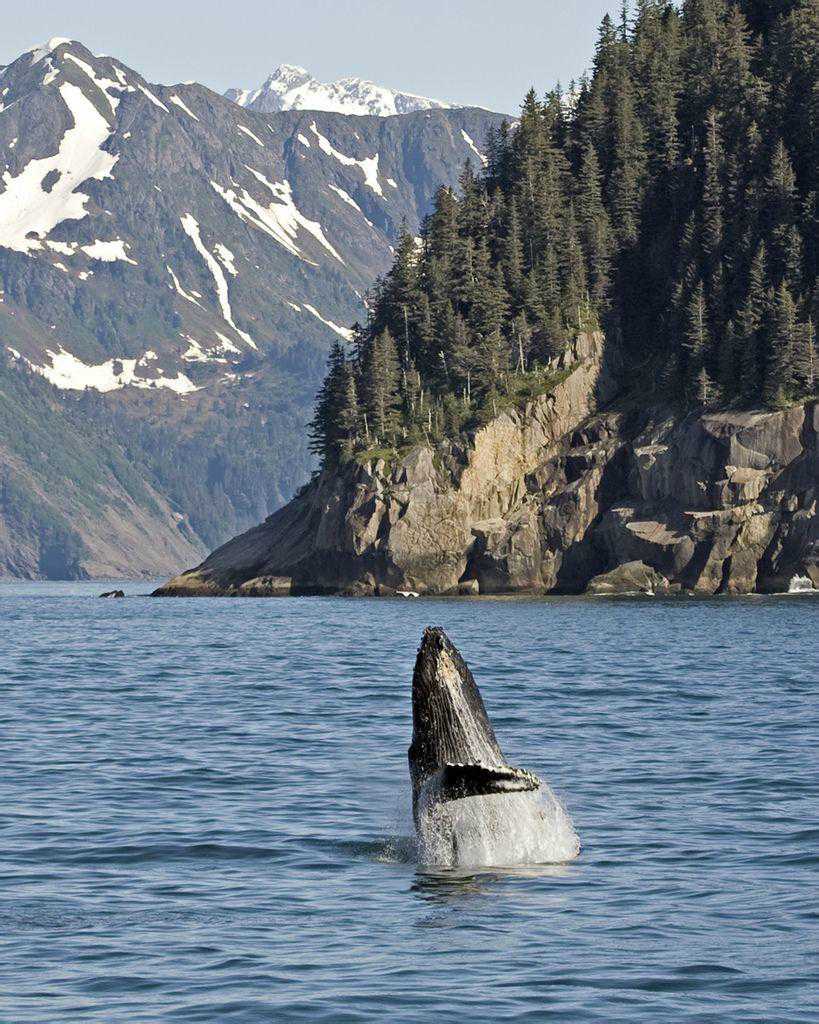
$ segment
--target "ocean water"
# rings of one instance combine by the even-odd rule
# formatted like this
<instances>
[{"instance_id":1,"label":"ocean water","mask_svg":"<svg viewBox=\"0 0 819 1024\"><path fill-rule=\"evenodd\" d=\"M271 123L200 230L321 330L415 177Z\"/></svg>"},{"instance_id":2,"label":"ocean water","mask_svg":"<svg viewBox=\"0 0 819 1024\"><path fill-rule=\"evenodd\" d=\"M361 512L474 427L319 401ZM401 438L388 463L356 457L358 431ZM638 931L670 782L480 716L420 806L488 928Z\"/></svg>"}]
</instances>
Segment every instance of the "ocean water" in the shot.
<instances>
[{"instance_id":1,"label":"ocean water","mask_svg":"<svg viewBox=\"0 0 819 1024\"><path fill-rule=\"evenodd\" d=\"M129 585L126 601L98 601L99 583L0 585L0 1023L68 1024L501 1021L806 1024L819 1021L819 602L814 596L694 600L150 600L145 585ZM411 731L410 680L416 647L427 624L444 625L474 671L506 755L547 780L567 808L583 844L572 864L452 871L423 869L413 858L406 753Z\"/></svg>"}]
</instances>

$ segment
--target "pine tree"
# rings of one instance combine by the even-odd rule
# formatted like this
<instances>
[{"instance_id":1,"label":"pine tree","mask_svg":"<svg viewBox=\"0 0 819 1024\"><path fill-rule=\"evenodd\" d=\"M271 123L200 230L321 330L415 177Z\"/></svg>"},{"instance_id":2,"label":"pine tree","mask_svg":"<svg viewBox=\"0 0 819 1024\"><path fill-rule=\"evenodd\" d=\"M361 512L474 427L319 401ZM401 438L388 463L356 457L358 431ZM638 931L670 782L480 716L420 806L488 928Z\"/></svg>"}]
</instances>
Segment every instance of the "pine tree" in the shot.
<instances>
[{"instance_id":1,"label":"pine tree","mask_svg":"<svg viewBox=\"0 0 819 1024\"><path fill-rule=\"evenodd\" d=\"M351 365L345 361L339 388L341 398L337 414L338 438L336 449L339 461L344 462L352 457L359 439L360 413L357 390L356 377Z\"/></svg>"},{"instance_id":2,"label":"pine tree","mask_svg":"<svg viewBox=\"0 0 819 1024\"><path fill-rule=\"evenodd\" d=\"M591 298L598 307L605 302L611 286L610 271L613 245L611 224L603 201L600 168L596 152L591 145L586 145L578 177L578 194L577 203L580 237L587 256L588 281Z\"/></svg>"},{"instance_id":3,"label":"pine tree","mask_svg":"<svg viewBox=\"0 0 819 1024\"><path fill-rule=\"evenodd\" d=\"M697 375L696 382L696 399L699 404L704 407L709 407L718 399L718 391L715 385L704 366Z\"/></svg>"},{"instance_id":4,"label":"pine tree","mask_svg":"<svg viewBox=\"0 0 819 1024\"><path fill-rule=\"evenodd\" d=\"M398 342L402 356L407 357L412 348L411 335L413 331L414 312L419 303L419 286L417 266L417 248L415 238L404 228L398 238L393 265L385 280L381 304L383 326L391 331Z\"/></svg>"},{"instance_id":5,"label":"pine tree","mask_svg":"<svg viewBox=\"0 0 819 1024\"><path fill-rule=\"evenodd\" d=\"M609 199L615 233L621 246L631 246L637 241L642 197L642 177L645 165L644 132L637 113L633 86L629 73L624 69L620 69L613 89L613 133L611 159L612 167L608 185Z\"/></svg>"},{"instance_id":6,"label":"pine tree","mask_svg":"<svg viewBox=\"0 0 819 1024\"><path fill-rule=\"evenodd\" d=\"M709 320L709 312L703 283L700 279L695 288L686 310L686 325L684 346L687 352L686 375L689 382L694 385L704 367L710 345Z\"/></svg>"},{"instance_id":7,"label":"pine tree","mask_svg":"<svg viewBox=\"0 0 819 1024\"><path fill-rule=\"evenodd\" d=\"M803 276L802 272L804 256L804 245L799 228L795 224L790 227L784 240L782 255L782 263L783 279L790 289L797 293L801 290Z\"/></svg>"},{"instance_id":8,"label":"pine tree","mask_svg":"<svg viewBox=\"0 0 819 1024\"><path fill-rule=\"evenodd\" d=\"M718 98L719 87L718 74L721 46L724 36L724 25L727 5L725 0L683 0L683 22L686 40L684 73L687 94L684 107L684 114L691 124L701 123L708 108L714 105Z\"/></svg>"},{"instance_id":9,"label":"pine tree","mask_svg":"<svg viewBox=\"0 0 819 1024\"><path fill-rule=\"evenodd\" d=\"M718 368L718 379L722 393L731 396L736 395L740 389L740 375L738 365L738 341L735 327L733 321L728 321L719 339L717 356Z\"/></svg>"},{"instance_id":10,"label":"pine tree","mask_svg":"<svg viewBox=\"0 0 819 1024\"><path fill-rule=\"evenodd\" d=\"M765 117L768 102L766 85L754 74L754 63L758 53L758 48L752 39L747 20L739 6L735 4L730 7L725 20L724 32L717 70L718 89L728 145L742 146L747 136L750 125Z\"/></svg>"},{"instance_id":11,"label":"pine tree","mask_svg":"<svg viewBox=\"0 0 819 1024\"><path fill-rule=\"evenodd\" d=\"M637 100L638 113L645 128L647 157L652 174L656 178L664 178L675 168L679 154L678 110L680 94L680 64L682 53L679 18L670 11L664 0L638 0L632 48L632 64Z\"/></svg>"},{"instance_id":12,"label":"pine tree","mask_svg":"<svg viewBox=\"0 0 819 1024\"><path fill-rule=\"evenodd\" d=\"M379 443L386 444L392 439L397 425L397 415L400 404L399 385L400 371L397 350L394 339L388 330L384 330L373 339L366 353L362 373L362 381L364 393L364 409L366 413L370 430Z\"/></svg>"},{"instance_id":13,"label":"pine tree","mask_svg":"<svg viewBox=\"0 0 819 1024\"><path fill-rule=\"evenodd\" d=\"M471 402L473 380L477 363L476 351L471 342L467 326L461 315L454 317L449 351L450 367L454 384L463 395L467 402Z\"/></svg>"},{"instance_id":14,"label":"pine tree","mask_svg":"<svg viewBox=\"0 0 819 1024\"><path fill-rule=\"evenodd\" d=\"M745 299L737 315L737 337L741 367L740 374L740 393L746 402L753 404L760 399L760 359L761 339L760 335L765 307L766 253L764 245L760 243L750 269Z\"/></svg>"},{"instance_id":15,"label":"pine tree","mask_svg":"<svg viewBox=\"0 0 819 1024\"><path fill-rule=\"evenodd\" d=\"M504 243L504 268L508 290L512 296L519 299L523 280L523 253L521 231L516 198L512 196L507 213Z\"/></svg>"},{"instance_id":16,"label":"pine tree","mask_svg":"<svg viewBox=\"0 0 819 1024\"><path fill-rule=\"evenodd\" d=\"M474 391L483 398L484 402L491 405L493 415L497 415L499 397L503 389L510 361L510 352L506 341L499 330L493 330L483 341L476 351L476 361Z\"/></svg>"},{"instance_id":17,"label":"pine tree","mask_svg":"<svg viewBox=\"0 0 819 1024\"><path fill-rule=\"evenodd\" d=\"M529 367L532 351L533 335L528 323L526 315L522 311L514 320L512 326L512 333L513 343L512 354L515 365L518 372L525 372Z\"/></svg>"},{"instance_id":18,"label":"pine tree","mask_svg":"<svg viewBox=\"0 0 819 1024\"><path fill-rule=\"evenodd\" d=\"M793 380L798 395L806 397L811 397L817 394L819 370L817 366L816 335L815 327L812 319L808 319L806 323L800 324L797 329L793 359Z\"/></svg>"},{"instance_id":19,"label":"pine tree","mask_svg":"<svg viewBox=\"0 0 819 1024\"><path fill-rule=\"evenodd\" d=\"M788 266L788 251L792 228L795 224L797 197L795 176L788 152L781 138L777 142L771 160L770 168L765 185L765 195L764 218L769 249L770 269L772 280L778 284L786 277Z\"/></svg>"},{"instance_id":20,"label":"pine tree","mask_svg":"<svg viewBox=\"0 0 819 1024\"><path fill-rule=\"evenodd\" d=\"M792 361L796 339L796 306L786 285L782 282L771 302L771 310L769 344L765 377L764 398L768 405L784 405L792 389L793 381Z\"/></svg>"},{"instance_id":21,"label":"pine tree","mask_svg":"<svg viewBox=\"0 0 819 1024\"><path fill-rule=\"evenodd\" d=\"M561 269L562 287L560 301L560 310L564 324L575 326L580 322L580 312L586 302L587 294L587 279L584 255L576 221L574 204L570 203L566 211L562 228L561 250L563 255Z\"/></svg>"},{"instance_id":22,"label":"pine tree","mask_svg":"<svg viewBox=\"0 0 819 1024\"><path fill-rule=\"evenodd\" d=\"M348 371L345 353L340 343L334 343L328 357L328 373L317 396L313 418L308 428L310 450L320 458L325 465L335 465L338 460L341 431L339 416L345 402Z\"/></svg>"},{"instance_id":23,"label":"pine tree","mask_svg":"<svg viewBox=\"0 0 819 1024\"><path fill-rule=\"evenodd\" d=\"M428 220L425 234L430 256L437 259L446 264L454 250L455 240L457 236L457 201L451 188L441 187L436 194L433 213Z\"/></svg>"},{"instance_id":24,"label":"pine tree","mask_svg":"<svg viewBox=\"0 0 819 1024\"><path fill-rule=\"evenodd\" d=\"M704 174L702 196L702 232L701 237L707 272L712 279L718 271L723 245L723 216L722 185L720 177L723 160L717 111L712 107L708 113L706 121L706 139L704 157Z\"/></svg>"}]
</instances>

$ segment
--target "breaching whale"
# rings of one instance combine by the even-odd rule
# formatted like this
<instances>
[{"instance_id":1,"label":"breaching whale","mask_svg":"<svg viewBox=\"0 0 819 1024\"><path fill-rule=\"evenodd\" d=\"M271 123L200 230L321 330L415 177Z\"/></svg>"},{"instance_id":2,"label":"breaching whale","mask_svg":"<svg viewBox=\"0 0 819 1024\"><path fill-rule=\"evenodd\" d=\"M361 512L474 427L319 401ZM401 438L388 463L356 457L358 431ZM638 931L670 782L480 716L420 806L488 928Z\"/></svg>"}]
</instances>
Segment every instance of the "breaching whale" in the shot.
<instances>
[{"instance_id":1,"label":"breaching whale","mask_svg":"<svg viewBox=\"0 0 819 1024\"><path fill-rule=\"evenodd\" d=\"M414 818L422 862L444 866L567 861L579 854L579 840L564 809L546 784L531 772L508 764L501 750L475 679L461 656L441 628L427 628L417 656L412 685L413 734L408 753Z\"/></svg>"}]
</instances>

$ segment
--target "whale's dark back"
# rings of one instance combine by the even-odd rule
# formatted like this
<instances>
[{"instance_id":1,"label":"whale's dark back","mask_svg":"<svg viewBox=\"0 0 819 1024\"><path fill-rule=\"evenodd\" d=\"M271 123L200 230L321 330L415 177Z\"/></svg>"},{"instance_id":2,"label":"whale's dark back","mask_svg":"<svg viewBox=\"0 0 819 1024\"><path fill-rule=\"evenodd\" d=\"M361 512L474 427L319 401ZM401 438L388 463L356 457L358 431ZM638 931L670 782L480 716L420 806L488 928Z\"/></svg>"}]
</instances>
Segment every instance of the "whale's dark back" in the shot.
<instances>
[{"instance_id":1,"label":"whale's dark back","mask_svg":"<svg viewBox=\"0 0 819 1024\"><path fill-rule=\"evenodd\" d=\"M410 767L414 782L434 772L448 763L479 763L502 766L504 760L480 693L470 670L442 629L435 627L425 631L416 662L413 680L413 737L409 752Z\"/></svg>"}]
</instances>

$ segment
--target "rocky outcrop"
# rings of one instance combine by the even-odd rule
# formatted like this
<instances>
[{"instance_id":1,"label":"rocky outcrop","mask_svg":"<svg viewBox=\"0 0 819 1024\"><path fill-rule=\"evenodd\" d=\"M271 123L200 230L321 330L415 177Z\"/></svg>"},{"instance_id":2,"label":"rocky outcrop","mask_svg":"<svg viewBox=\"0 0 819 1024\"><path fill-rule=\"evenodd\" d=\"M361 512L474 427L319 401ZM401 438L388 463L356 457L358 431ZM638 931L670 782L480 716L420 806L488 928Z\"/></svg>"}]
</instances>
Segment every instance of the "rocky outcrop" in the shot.
<instances>
[{"instance_id":1,"label":"rocky outcrop","mask_svg":"<svg viewBox=\"0 0 819 1024\"><path fill-rule=\"evenodd\" d=\"M642 594L652 596L669 592L670 588L668 580L654 569L642 562L637 561L626 563L593 578L588 585L587 592L595 596L636 595Z\"/></svg>"},{"instance_id":2,"label":"rocky outcrop","mask_svg":"<svg viewBox=\"0 0 819 1024\"><path fill-rule=\"evenodd\" d=\"M437 594L583 592L588 588L594 593L687 591L705 594L787 590L791 577L801 574L819 582L816 508L819 410L816 403L775 412L726 412L684 416L610 401L615 387L600 335L585 335L561 358L562 383L520 411L505 411L475 433L465 450L417 447L390 468L380 461L320 475L289 504L260 525L217 550L202 565L167 583L159 595L236 594L264 592L263 579L274 577L287 581L269 592L371 594L406 592Z\"/></svg>"}]
</instances>

